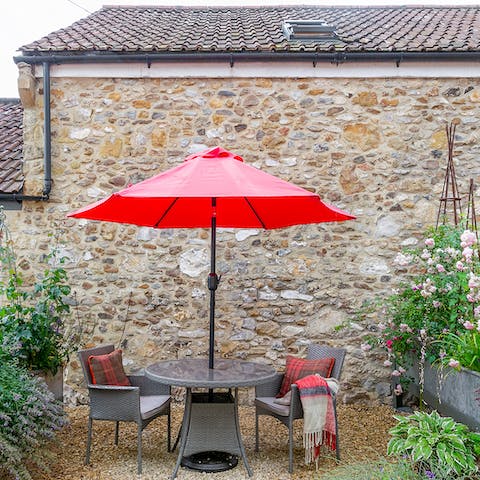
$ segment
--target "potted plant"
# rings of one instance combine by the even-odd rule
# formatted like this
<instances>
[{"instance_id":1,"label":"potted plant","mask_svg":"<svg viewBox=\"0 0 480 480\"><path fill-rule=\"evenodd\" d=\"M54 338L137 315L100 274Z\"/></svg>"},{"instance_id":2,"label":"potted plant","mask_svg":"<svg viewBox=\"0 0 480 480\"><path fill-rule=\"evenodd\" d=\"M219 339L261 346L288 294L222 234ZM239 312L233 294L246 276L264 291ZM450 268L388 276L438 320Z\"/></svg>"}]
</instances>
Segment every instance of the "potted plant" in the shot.
<instances>
[{"instance_id":1,"label":"potted plant","mask_svg":"<svg viewBox=\"0 0 480 480\"><path fill-rule=\"evenodd\" d=\"M44 258L46 267L33 284L25 286L17 268L17 263L13 247L13 243L6 225L4 213L0 209L0 259L2 269L0 273L0 297L3 297L0 309L0 350L29 370L40 373L51 387L58 399L63 398L63 370L73 350L78 348L81 326L78 320L71 317L70 297L71 289L68 283L67 272L62 267L63 259L59 258L55 249Z\"/></svg>"}]
</instances>

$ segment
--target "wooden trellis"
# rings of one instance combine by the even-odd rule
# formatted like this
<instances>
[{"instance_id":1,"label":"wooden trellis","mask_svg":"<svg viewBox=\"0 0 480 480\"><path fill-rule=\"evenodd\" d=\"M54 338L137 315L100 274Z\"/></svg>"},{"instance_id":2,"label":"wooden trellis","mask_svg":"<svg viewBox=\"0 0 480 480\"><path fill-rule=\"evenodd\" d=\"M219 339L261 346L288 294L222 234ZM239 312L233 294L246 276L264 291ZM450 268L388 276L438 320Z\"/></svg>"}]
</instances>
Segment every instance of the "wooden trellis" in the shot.
<instances>
[{"instance_id":1,"label":"wooden trellis","mask_svg":"<svg viewBox=\"0 0 480 480\"><path fill-rule=\"evenodd\" d=\"M451 212L455 226L459 224L461 213L461 199L458 190L453 159L454 142L456 125L453 121L449 125L446 126L446 131L448 146L448 159L443 188L437 215L436 227L437 229L440 221L441 220L444 225L448 219L448 214ZM451 209L447 208L451 203Z\"/></svg>"},{"instance_id":2,"label":"wooden trellis","mask_svg":"<svg viewBox=\"0 0 480 480\"><path fill-rule=\"evenodd\" d=\"M478 244L478 234L476 216L474 197L474 183L473 179L470 179L469 193L468 198L467 211L466 228L475 233L477 238L477 246Z\"/></svg>"}]
</instances>

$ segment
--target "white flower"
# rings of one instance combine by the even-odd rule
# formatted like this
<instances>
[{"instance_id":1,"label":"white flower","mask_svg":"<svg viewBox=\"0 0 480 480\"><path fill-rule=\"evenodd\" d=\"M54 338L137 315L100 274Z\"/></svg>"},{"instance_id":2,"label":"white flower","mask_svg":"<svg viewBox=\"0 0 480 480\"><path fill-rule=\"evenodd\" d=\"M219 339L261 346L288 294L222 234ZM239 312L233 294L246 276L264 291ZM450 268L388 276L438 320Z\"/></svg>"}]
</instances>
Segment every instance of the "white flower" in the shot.
<instances>
[{"instance_id":1,"label":"white flower","mask_svg":"<svg viewBox=\"0 0 480 480\"><path fill-rule=\"evenodd\" d=\"M398 253L394 260L394 264L401 266L406 266L410 264L412 260L412 256L408 254Z\"/></svg>"}]
</instances>

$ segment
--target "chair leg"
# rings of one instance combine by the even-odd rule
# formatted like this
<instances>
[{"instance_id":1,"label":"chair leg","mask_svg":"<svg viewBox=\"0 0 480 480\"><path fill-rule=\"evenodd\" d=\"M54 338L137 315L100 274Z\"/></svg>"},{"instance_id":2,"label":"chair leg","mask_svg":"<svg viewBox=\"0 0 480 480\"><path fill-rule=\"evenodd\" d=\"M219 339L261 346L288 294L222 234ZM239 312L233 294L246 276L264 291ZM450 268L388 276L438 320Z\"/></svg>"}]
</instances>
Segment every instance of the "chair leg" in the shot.
<instances>
[{"instance_id":1,"label":"chair leg","mask_svg":"<svg viewBox=\"0 0 480 480\"><path fill-rule=\"evenodd\" d=\"M171 450L173 452L175 451L177 447L181 437L181 427L180 427L177 434L175 441Z\"/></svg>"},{"instance_id":2,"label":"chair leg","mask_svg":"<svg viewBox=\"0 0 480 480\"><path fill-rule=\"evenodd\" d=\"M87 466L90 462L90 454L91 446L92 432L93 420L90 416L88 420L88 426L87 441L86 452L85 463Z\"/></svg>"},{"instance_id":3,"label":"chair leg","mask_svg":"<svg viewBox=\"0 0 480 480\"><path fill-rule=\"evenodd\" d=\"M288 470L291 475L293 472L293 421L290 421L288 425L289 433L289 437L288 441L289 445L289 466Z\"/></svg>"},{"instance_id":4,"label":"chair leg","mask_svg":"<svg viewBox=\"0 0 480 480\"><path fill-rule=\"evenodd\" d=\"M137 473L140 474L142 473L142 427L141 423L138 423L137 426Z\"/></svg>"},{"instance_id":5,"label":"chair leg","mask_svg":"<svg viewBox=\"0 0 480 480\"><path fill-rule=\"evenodd\" d=\"M336 402L335 399L333 404L334 408L334 413L335 425L336 445L336 458L339 462L340 460L340 452L339 441L338 426L338 422L336 406Z\"/></svg>"},{"instance_id":6,"label":"chair leg","mask_svg":"<svg viewBox=\"0 0 480 480\"><path fill-rule=\"evenodd\" d=\"M171 414L170 409L169 409L167 417L167 451L170 452L171 452Z\"/></svg>"},{"instance_id":7,"label":"chair leg","mask_svg":"<svg viewBox=\"0 0 480 480\"><path fill-rule=\"evenodd\" d=\"M257 409L255 412L255 452L258 452L259 450L259 417Z\"/></svg>"},{"instance_id":8,"label":"chair leg","mask_svg":"<svg viewBox=\"0 0 480 480\"><path fill-rule=\"evenodd\" d=\"M115 445L118 445L119 437L119 421L116 421L115 430L115 442L114 440Z\"/></svg>"}]
</instances>

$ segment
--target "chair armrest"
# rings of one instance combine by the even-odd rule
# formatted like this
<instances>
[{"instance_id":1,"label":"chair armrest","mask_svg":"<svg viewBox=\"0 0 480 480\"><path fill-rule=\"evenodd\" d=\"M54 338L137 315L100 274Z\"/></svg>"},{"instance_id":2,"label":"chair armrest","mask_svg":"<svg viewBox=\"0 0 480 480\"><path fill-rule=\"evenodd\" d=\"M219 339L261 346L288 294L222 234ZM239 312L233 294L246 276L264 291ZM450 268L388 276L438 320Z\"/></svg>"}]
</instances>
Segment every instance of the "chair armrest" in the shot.
<instances>
[{"instance_id":1,"label":"chair armrest","mask_svg":"<svg viewBox=\"0 0 480 480\"><path fill-rule=\"evenodd\" d=\"M267 383L263 383L259 385L255 386L255 397L274 397L279 393L281 385L283 380L284 374L282 373L277 373L275 377Z\"/></svg>"},{"instance_id":2,"label":"chair armrest","mask_svg":"<svg viewBox=\"0 0 480 480\"><path fill-rule=\"evenodd\" d=\"M93 384L89 384L88 387L90 394L94 391L99 391L107 392L126 391L124 392L131 391L135 391L139 388L133 385L131 386L109 385Z\"/></svg>"},{"instance_id":3,"label":"chair armrest","mask_svg":"<svg viewBox=\"0 0 480 480\"><path fill-rule=\"evenodd\" d=\"M88 385L90 404L90 417L94 419L109 420L137 421L140 417L140 389L135 386L124 386L94 385Z\"/></svg>"},{"instance_id":4,"label":"chair armrest","mask_svg":"<svg viewBox=\"0 0 480 480\"><path fill-rule=\"evenodd\" d=\"M291 387L292 394L291 395L290 412L290 416L295 419L299 418L303 418L303 410L298 387L296 384L292 384Z\"/></svg>"},{"instance_id":5,"label":"chair armrest","mask_svg":"<svg viewBox=\"0 0 480 480\"><path fill-rule=\"evenodd\" d=\"M132 385L140 388L140 396L157 395L170 395L171 391L171 387L168 385L159 383L151 379L144 375L127 375Z\"/></svg>"},{"instance_id":6,"label":"chair armrest","mask_svg":"<svg viewBox=\"0 0 480 480\"><path fill-rule=\"evenodd\" d=\"M290 414L294 419L299 418L303 418L303 409L300 396L298 387L296 384L292 384L291 387L292 393L291 397L290 410ZM336 407L336 394L331 390L332 401L335 409Z\"/></svg>"}]
</instances>

